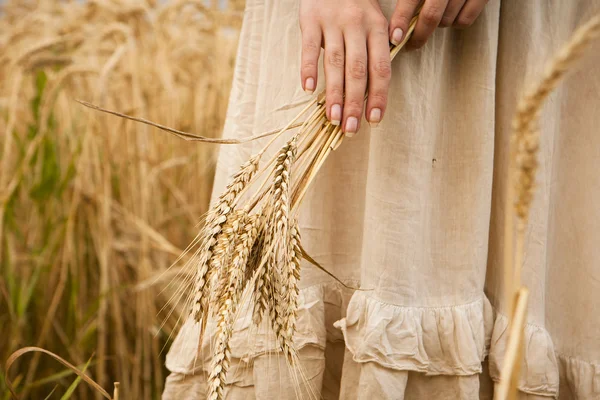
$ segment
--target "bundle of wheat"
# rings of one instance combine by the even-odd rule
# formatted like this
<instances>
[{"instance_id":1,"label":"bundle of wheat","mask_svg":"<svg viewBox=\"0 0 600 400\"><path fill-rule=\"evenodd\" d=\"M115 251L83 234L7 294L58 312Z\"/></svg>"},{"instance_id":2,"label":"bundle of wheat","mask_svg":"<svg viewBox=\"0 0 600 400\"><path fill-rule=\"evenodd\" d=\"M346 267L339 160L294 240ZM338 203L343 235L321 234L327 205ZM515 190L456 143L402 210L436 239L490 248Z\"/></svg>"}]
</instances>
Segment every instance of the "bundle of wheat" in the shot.
<instances>
[{"instance_id":1,"label":"bundle of wheat","mask_svg":"<svg viewBox=\"0 0 600 400\"><path fill-rule=\"evenodd\" d=\"M339 125L334 125L326 118L324 97L322 93L312 101L285 127L275 134L263 149L244 163L209 212L204 226L198 238L200 248L193 262L197 269L194 279L188 283L192 289L186 300L191 310L191 315L200 325L202 339L208 318L218 318L213 360L208 380L208 399L223 399L225 378L230 362L229 343L237 311L245 290L249 292L253 306L253 322L258 326L265 316L277 340L277 344L291 365L298 363L293 341L299 292L300 262L303 253L297 219L298 209L308 188L330 153L341 145L344 135ZM296 126L296 122L307 115L304 122L279 151L261 168L259 163L277 138ZM404 42L391 48L392 60L410 38L418 16L414 16Z\"/></svg>"}]
</instances>

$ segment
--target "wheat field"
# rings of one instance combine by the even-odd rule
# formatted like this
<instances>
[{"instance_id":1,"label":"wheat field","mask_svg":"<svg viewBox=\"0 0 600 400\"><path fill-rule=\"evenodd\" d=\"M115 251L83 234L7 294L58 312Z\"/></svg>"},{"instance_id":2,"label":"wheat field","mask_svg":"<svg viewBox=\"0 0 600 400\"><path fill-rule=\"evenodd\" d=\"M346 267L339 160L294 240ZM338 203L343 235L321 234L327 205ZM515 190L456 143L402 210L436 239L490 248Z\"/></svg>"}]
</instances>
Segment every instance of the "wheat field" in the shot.
<instances>
[{"instance_id":1,"label":"wheat field","mask_svg":"<svg viewBox=\"0 0 600 400\"><path fill-rule=\"evenodd\" d=\"M146 126L90 110L75 101L82 100L208 137L219 136L225 116L243 7L242 1L229 1L226 8L216 1L93 0L89 1L31 0L9 0L0 5L0 335L0 399L9 398L3 364L11 353L24 346L40 346L93 373L94 379L109 392L116 380L128 398L159 398L166 374L164 356L175 327L177 313L160 312L170 296L163 283L176 277L177 268L163 274L197 233L197 225L208 206L217 147L210 145L195 145ZM75 376L51 358L35 352L20 358L10 369L11 380L22 398L44 398L52 391L65 394ZM94 398L93 389L83 384L77 386L72 398Z\"/></svg>"},{"instance_id":2,"label":"wheat field","mask_svg":"<svg viewBox=\"0 0 600 400\"><path fill-rule=\"evenodd\" d=\"M267 310L282 351L294 362L293 337L300 256L317 265L301 248L295 208L329 151L340 145L342 134L327 122L320 107L302 124L300 132L274 158L273 184L249 200L249 206L234 210L239 195L258 170L258 157L247 162L230 186L239 192L228 191L220 198L230 216L208 214L207 254L215 250L216 257L206 256L198 277L176 262L197 232L209 205L217 146L186 142L146 125L84 107L78 100L211 138L218 137L224 122L244 1L192 0L10 0L0 4L0 361L0 400L9 398L7 374L20 398L101 398L101 393L75 379L73 372L39 351L18 358L7 372L4 363L15 351L27 346L41 347L72 362L78 369L93 373L94 380L109 392L116 381L130 399L159 399L166 374L164 357L178 325L178 316L190 313L190 302L171 302L179 294L170 291L193 283L191 315L198 321L207 319L209 294L214 290L219 320L215 364L209 377L211 398L222 398L232 320L248 278L244 266L257 273L250 288L255 294L254 321L260 322ZM600 31L600 16L582 27L556 58L538 85L524 98L516 116L509 181L515 187L505 212L518 220L515 260L505 266L510 285L505 296L515 302L507 360L497 394L498 398L516 398L523 325L526 316L527 292L520 281L523 238L536 170L539 132L536 122L544 100ZM269 289L270 267L279 263L267 254L280 254L290 265ZM291 165L304 154L311 155L300 180L291 181ZM206 284L209 267L221 274L215 289ZM248 214L267 193L263 213ZM289 237L288 243L269 242L269 237ZM507 244L516 228L507 223ZM281 304L266 304L274 295L278 295ZM508 261L514 249L506 245ZM265 242L269 250L260 258ZM311 105L324 106L316 98ZM174 311L164 305L176 304ZM283 216L281 224L273 216Z\"/></svg>"}]
</instances>

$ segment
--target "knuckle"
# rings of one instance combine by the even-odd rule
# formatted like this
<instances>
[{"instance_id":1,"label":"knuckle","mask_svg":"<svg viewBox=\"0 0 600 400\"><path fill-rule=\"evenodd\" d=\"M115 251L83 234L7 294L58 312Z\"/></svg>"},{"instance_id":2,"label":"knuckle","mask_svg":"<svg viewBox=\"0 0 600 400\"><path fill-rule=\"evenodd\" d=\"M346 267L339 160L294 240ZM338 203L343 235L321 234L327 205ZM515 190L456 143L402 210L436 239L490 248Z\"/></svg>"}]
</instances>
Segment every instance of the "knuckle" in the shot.
<instances>
[{"instance_id":1,"label":"knuckle","mask_svg":"<svg viewBox=\"0 0 600 400\"><path fill-rule=\"evenodd\" d=\"M454 19L450 16L444 15L441 20L439 25L442 27L448 27L453 25Z\"/></svg>"},{"instance_id":2,"label":"knuckle","mask_svg":"<svg viewBox=\"0 0 600 400\"><path fill-rule=\"evenodd\" d=\"M337 68L343 68L344 66L344 54L342 50L338 49L334 49L329 52L329 53L327 57L327 63L331 66Z\"/></svg>"},{"instance_id":3,"label":"knuckle","mask_svg":"<svg viewBox=\"0 0 600 400\"><path fill-rule=\"evenodd\" d=\"M348 98L345 103L345 107L344 107L346 112L353 115L360 115L362 111L363 105L363 99L361 98L356 99L354 98Z\"/></svg>"},{"instance_id":4,"label":"knuckle","mask_svg":"<svg viewBox=\"0 0 600 400\"><path fill-rule=\"evenodd\" d=\"M315 26L317 19L316 14L310 10L309 12L305 11L300 13L299 19L299 23L301 32L308 30L314 26Z\"/></svg>"},{"instance_id":5,"label":"knuckle","mask_svg":"<svg viewBox=\"0 0 600 400\"><path fill-rule=\"evenodd\" d=\"M327 88L326 94L327 100L327 102L337 102L341 99L343 98L343 88L339 86L334 86Z\"/></svg>"},{"instance_id":6,"label":"knuckle","mask_svg":"<svg viewBox=\"0 0 600 400\"><path fill-rule=\"evenodd\" d=\"M376 92L371 92L369 95L369 103L375 106L379 106L380 107L386 104L387 102L387 96L385 92L383 91L374 91Z\"/></svg>"},{"instance_id":7,"label":"knuckle","mask_svg":"<svg viewBox=\"0 0 600 400\"><path fill-rule=\"evenodd\" d=\"M395 13L392 17L390 23L392 26L401 27L404 31L407 28L410 22L410 17L407 16L403 14L397 13Z\"/></svg>"},{"instance_id":8,"label":"knuckle","mask_svg":"<svg viewBox=\"0 0 600 400\"><path fill-rule=\"evenodd\" d=\"M389 79L391 76L391 63L389 59L383 59L375 62L373 68L374 73L376 77L384 79Z\"/></svg>"},{"instance_id":9,"label":"knuckle","mask_svg":"<svg viewBox=\"0 0 600 400\"><path fill-rule=\"evenodd\" d=\"M365 11L362 9L358 7L348 7L345 11L343 20L348 23L361 23L363 20L365 16Z\"/></svg>"},{"instance_id":10,"label":"knuckle","mask_svg":"<svg viewBox=\"0 0 600 400\"><path fill-rule=\"evenodd\" d=\"M434 6L432 5L422 10L420 17L427 25L437 25L441 18L442 14L444 10L440 7L436 5Z\"/></svg>"},{"instance_id":11,"label":"knuckle","mask_svg":"<svg viewBox=\"0 0 600 400\"><path fill-rule=\"evenodd\" d=\"M373 17L372 22L373 26L378 29L382 30L387 31L388 27L388 22L386 18L382 15L381 14L377 14Z\"/></svg>"},{"instance_id":12,"label":"knuckle","mask_svg":"<svg viewBox=\"0 0 600 400\"><path fill-rule=\"evenodd\" d=\"M311 40L304 40L302 44L302 51L309 54L314 53L320 51L320 45L318 45L315 41Z\"/></svg>"},{"instance_id":13,"label":"knuckle","mask_svg":"<svg viewBox=\"0 0 600 400\"><path fill-rule=\"evenodd\" d=\"M474 22L476 17L470 14L462 14L456 19L455 24L456 26L464 28L471 26Z\"/></svg>"},{"instance_id":14,"label":"knuckle","mask_svg":"<svg viewBox=\"0 0 600 400\"><path fill-rule=\"evenodd\" d=\"M299 21L300 31L303 32L305 31L307 25L307 21L306 21L304 16L302 15L300 15Z\"/></svg>"},{"instance_id":15,"label":"knuckle","mask_svg":"<svg viewBox=\"0 0 600 400\"><path fill-rule=\"evenodd\" d=\"M317 64L312 61L304 61L302 65L302 69L301 69L303 74L310 74L314 72L317 68Z\"/></svg>"},{"instance_id":16,"label":"knuckle","mask_svg":"<svg viewBox=\"0 0 600 400\"><path fill-rule=\"evenodd\" d=\"M366 62L361 59L357 59L352 61L349 69L349 76L355 79L362 79L366 78L367 72L366 66Z\"/></svg>"}]
</instances>

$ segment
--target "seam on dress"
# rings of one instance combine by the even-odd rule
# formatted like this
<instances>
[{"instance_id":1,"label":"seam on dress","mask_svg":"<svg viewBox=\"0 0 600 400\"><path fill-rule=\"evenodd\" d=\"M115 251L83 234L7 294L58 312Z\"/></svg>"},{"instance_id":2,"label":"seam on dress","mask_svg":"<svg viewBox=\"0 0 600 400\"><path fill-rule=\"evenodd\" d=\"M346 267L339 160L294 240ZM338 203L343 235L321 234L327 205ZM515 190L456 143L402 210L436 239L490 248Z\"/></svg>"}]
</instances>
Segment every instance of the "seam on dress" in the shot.
<instances>
[{"instance_id":1,"label":"seam on dress","mask_svg":"<svg viewBox=\"0 0 600 400\"><path fill-rule=\"evenodd\" d=\"M401 305L389 302L383 301L375 297L365 294L365 296L379 303L401 309L428 309L441 310L457 308L466 308L478 302L483 302L483 296L478 299L473 300L466 303L454 305L442 306L411 306Z\"/></svg>"},{"instance_id":2,"label":"seam on dress","mask_svg":"<svg viewBox=\"0 0 600 400\"><path fill-rule=\"evenodd\" d=\"M567 355L563 353L556 351L554 352L557 357L567 361L574 361L596 367L600 367L600 363L589 361L573 356Z\"/></svg>"}]
</instances>

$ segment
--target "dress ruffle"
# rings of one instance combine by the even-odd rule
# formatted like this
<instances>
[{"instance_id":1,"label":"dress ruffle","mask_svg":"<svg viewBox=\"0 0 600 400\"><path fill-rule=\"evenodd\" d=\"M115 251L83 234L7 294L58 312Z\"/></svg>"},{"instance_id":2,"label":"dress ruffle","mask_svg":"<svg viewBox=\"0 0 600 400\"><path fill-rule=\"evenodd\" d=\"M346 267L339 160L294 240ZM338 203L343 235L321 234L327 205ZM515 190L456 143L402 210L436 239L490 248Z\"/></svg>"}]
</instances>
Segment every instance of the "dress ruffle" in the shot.
<instances>
[{"instance_id":1,"label":"dress ruffle","mask_svg":"<svg viewBox=\"0 0 600 400\"><path fill-rule=\"evenodd\" d=\"M210 366L216 322L211 320L207 325L205 337L200 351L196 350L199 341L200 325L192 319L188 319L183 325L167 356L166 365L170 371L188 375L209 370ZM252 309L246 301L238 315L230 342L232 363L243 363L250 364L255 357L262 354L276 352L278 348L273 332L269 329L265 321L258 327L254 326L252 320ZM297 318L297 328L294 338L297 351L307 346L314 346L324 350L327 335L324 317L324 301L327 296L332 296L322 286L316 285L301 290Z\"/></svg>"},{"instance_id":2,"label":"dress ruffle","mask_svg":"<svg viewBox=\"0 0 600 400\"><path fill-rule=\"evenodd\" d=\"M327 340L332 340L331 321L326 321L326 304L346 309L346 317L332 324L341 330L347 348L355 362L364 363L374 362L385 369L403 371L415 371L428 375L443 375L466 376L481 373L484 359L489 357L489 372L492 379L498 381L508 339L508 318L495 312L485 296L467 304L445 307L405 307L382 302L361 291L350 296L336 285L324 284L301 289L295 343L299 352L306 347L305 354L315 354L324 350ZM561 389L572 393L573 398L600 398L600 366L565 356L557 356L549 333L542 327L530 324L525 326L524 359L519 387L522 392L552 398L558 398L560 369ZM259 328L253 327L250 308L247 304L240 312L231 341L232 365L227 384L242 387L253 385L252 364L257 356L278 351L273 333L264 325ZM202 374L210 370L212 343L206 338L199 353L197 349L199 325L189 319L183 326L167 357L167 369L182 375ZM213 321L207 327L207 337L213 336L215 326Z\"/></svg>"},{"instance_id":3,"label":"dress ruffle","mask_svg":"<svg viewBox=\"0 0 600 400\"><path fill-rule=\"evenodd\" d=\"M559 371L553 343L549 334L544 328L527 323L524 334L524 361L521 367L521 377L519 383L519 389L526 393L557 398L559 389ZM497 313L495 320L491 341L489 360L490 375L494 381L498 381L508 341L508 317Z\"/></svg>"},{"instance_id":4,"label":"dress ruffle","mask_svg":"<svg viewBox=\"0 0 600 400\"><path fill-rule=\"evenodd\" d=\"M559 362L560 374L562 380L560 389L561 393L561 398L563 393L568 393L570 398L579 399L600 399L600 364L597 364L573 358L565 355L559 354L557 357Z\"/></svg>"},{"instance_id":5,"label":"dress ruffle","mask_svg":"<svg viewBox=\"0 0 600 400\"><path fill-rule=\"evenodd\" d=\"M362 292L356 292L348 305L347 317L334 324L343 331L347 347L353 355L354 360L359 363L374 362L391 369L416 371L430 375L473 375L482 371L482 362L486 353L486 338L490 337L492 322L492 313L490 303L483 297L470 303L458 306L429 308L425 307L403 307L381 302Z\"/></svg>"},{"instance_id":6,"label":"dress ruffle","mask_svg":"<svg viewBox=\"0 0 600 400\"><path fill-rule=\"evenodd\" d=\"M445 307L405 307L382 302L362 292L356 292L349 303L346 317L335 324L344 334L346 345L357 363L373 362L390 369L416 371L429 375L448 375L463 376L481 373L483 360L489 355L491 379L498 380L508 338L508 321L506 316L495 313L486 297L462 305ZM551 338L545 329L532 325L527 325L525 331L525 357L519 389L526 393L557 398L559 385L558 365ZM587 365L578 369L582 371L588 387L598 370ZM581 378L581 372L573 373Z\"/></svg>"}]
</instances>

